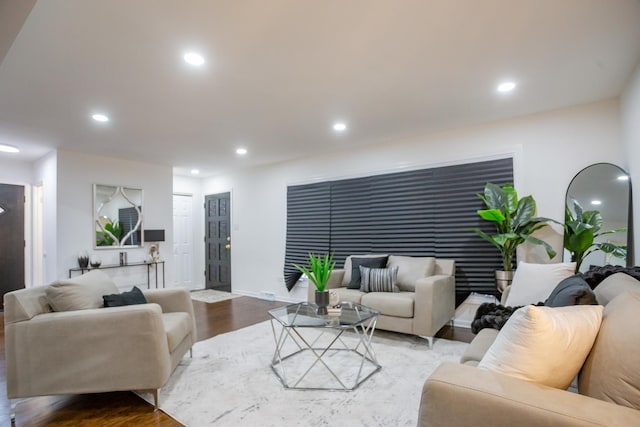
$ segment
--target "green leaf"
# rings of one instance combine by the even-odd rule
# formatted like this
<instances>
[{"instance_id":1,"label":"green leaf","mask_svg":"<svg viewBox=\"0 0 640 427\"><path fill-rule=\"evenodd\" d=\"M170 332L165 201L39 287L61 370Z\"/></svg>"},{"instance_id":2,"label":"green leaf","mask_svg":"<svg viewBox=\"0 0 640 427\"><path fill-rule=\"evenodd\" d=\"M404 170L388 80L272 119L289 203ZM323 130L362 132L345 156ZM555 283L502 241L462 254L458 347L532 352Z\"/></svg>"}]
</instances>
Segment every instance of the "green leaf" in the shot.
<instances>
[{"instance_id":1,"label":"green leaf","mask_svg":"<svg viewBox=\"0 0 640 427\"><path fill-rule=\"evenodd\" d=\"M546 242L540 239L530 236L524 235L526 236L522 236L524 240L525 240L530 243L543 246L546 252L550 259L556 256L556 251Z\"/></svg>"},{"instance_id":2,"label":"green leaf","mask_svg":"<svg viewBox=\"0 0 640 427\"><path fill-rule=\"evenodd\" d=\"M591 226L594 234L600 230L603 225L604 221L599 211L592 210L594 211L585 211L582 216L582 222Z\"/></svg>"},{"instance_id":3,"label":"green leaf","mask_svg":"<svg viewBox=\"0 0 640 427\"><path fill-rule=\"evenodd\" d=\"M484 191L484 201L488 208L493 209L497 209L503 211L506 205L506 197L505 193L498 185L491 183L486 183Z\"/></svg>"},{"instance_id":4,"label":"green leaf","mask_svg":"<svg viewBox=\"0 0 640 427\"><path fill-rule=\"evenodd\" d=\"M534 199L530 196L526 196L521 199L518 203L517 207L516 212L513 218L513 228L516 229L521 226L532 220L534 213L535 215L536 205Z\"/></svg>"},{"instance_id":5,"label":"green leaf","mask_svg":"<svg viewBox=\"0 0 640 427\"><path fill-rule=\"evenodd\" d=\"M581 206L578 202L577 200L573 199L572 198L575 216L576 219L584 217L583 216L583 210Z\"/></svg>"},{"instance_id":6,"label":"green leaf","mask_svg":"<svg viewBox=\"0 0 640 427\"><path fill-rule=\"evenodd\" d=\"M487 210L478 210L477 212L480 217L485 220L493 222L501 222L505 220L505 217L501 211L497 209L489 209Z\"/></svg>"},{"instance_id":7,"label":"green leaf","mask_svg":"<svg viewBox=\"0 0 640 427\"><path fill-rule=\"evenodd\" d=\"M582 232L574 234L565 235L565 248L571 252L583 253L587 250L593 245L594 236L592 231L588 229L584 229Z\"/></svg>"},{"instance_id":8,"label":"green leaf","mask_svg":"<svg viewBox=\"0 0 640 427\"><path fill-rule=\"evenodd\" d=\"M503 187L503 192L505 196L506 200L506 210L510 217L512 215L516 212L519 203L518 200L518 195L515 189L512 185L507 183Z\"/></svg>"}]
</instances>

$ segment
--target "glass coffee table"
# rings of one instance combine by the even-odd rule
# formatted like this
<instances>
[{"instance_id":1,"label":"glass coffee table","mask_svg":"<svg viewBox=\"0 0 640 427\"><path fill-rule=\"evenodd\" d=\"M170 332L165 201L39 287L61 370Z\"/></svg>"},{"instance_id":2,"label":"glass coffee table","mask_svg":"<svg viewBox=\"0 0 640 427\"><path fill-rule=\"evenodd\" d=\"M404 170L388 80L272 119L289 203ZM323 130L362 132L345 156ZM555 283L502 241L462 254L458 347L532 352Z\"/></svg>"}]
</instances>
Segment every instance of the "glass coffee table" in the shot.
<instances>
[{"instance_id":1,"label":"glass coffee table","mask_svg":"<svg viewBox=\"0 0 640 427\"><path fill-rule=\"evenodd\" d=\"M345 302L340 303L341 310L340 314L318 315L316 304L304 302L274 309L269 311L275 344L275 352L270 366L285 388L311 390L353 390L382 368L377 360L371 343L379 312L357 303Z\"/></svg>"}]
</instances>

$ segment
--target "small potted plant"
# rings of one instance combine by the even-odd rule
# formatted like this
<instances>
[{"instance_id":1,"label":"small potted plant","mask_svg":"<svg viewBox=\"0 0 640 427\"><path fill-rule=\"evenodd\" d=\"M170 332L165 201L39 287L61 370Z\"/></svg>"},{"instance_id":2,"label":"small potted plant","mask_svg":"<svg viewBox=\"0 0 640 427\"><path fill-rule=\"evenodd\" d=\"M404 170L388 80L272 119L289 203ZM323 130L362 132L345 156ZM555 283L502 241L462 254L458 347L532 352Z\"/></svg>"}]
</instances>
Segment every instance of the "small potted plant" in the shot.
<instances>
[{"instance_id":1,"label":"small potted plant","mask_svg":"<svg viewBox=\"0 0 640 427\"><path fill-rule=\"evenodd\" d=\"M547 222L553 220L542 217L534 217L536 210L536 203L532 196L526 196L520 199L514 187L507 183L501 187L495 184L487 183L484 189L484 194L477 195L484 203L488 209L477 210L478 214L481 218L494 224L498 233L490 235L477 228L471 229L478 235L496 247L500 252L503 265L503 271L496 271L496 281L498 290L502 292L511 282L513 278L513 260L517 247L525 241L537 245L543 245L550 259L557 254L550 245L542 240L531 236L535 231L545 226Z\"/></svg>"},{"instance_id":2,"label":"small potted plant","mask_svg":"<svg viewBox=\"0 0 640 427\"><path fill-rule=\"evenodd\" d=\"M567 204L565 208L564 241L564 248L571 253L571 261L576 263L576 272L578 272L583 261L589 254L599 250L616 257L626 259L627 253L627 247L608 242L594 242L597 237L626 231L627 229L623 228L607 231L600 231L604 222L601 214L598 210L583 211L582 207L576 200L572 200L573 204L573 213Z\"/></svg>"},{"instance_id":3,"label":"small potted plant","mask_svg":"<svg viewBox=\"0 0 640 427\"><path fill-rule=\"evenodd\" d=\"M329 280L331 274L335 267L335 263L333 260L333 254L317 255L309 253L308 260L308 267L293 264L294 267L307 276L316 287L315 296L315 301L318 308L318 314L328 314L327 307L329 304L329 293L326 289L326 285Z\"/></svg>"}]
</instances>

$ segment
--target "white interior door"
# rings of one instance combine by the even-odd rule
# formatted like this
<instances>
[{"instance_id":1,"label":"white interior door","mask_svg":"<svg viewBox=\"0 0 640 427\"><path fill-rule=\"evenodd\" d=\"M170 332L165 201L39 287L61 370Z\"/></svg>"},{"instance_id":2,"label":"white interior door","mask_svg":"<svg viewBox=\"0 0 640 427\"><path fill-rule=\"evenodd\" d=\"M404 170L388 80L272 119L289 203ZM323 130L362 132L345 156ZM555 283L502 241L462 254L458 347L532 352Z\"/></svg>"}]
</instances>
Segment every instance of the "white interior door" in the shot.
<instances>
[{"instance_id":1,"label":"white interior door","mask_svg":"<svg viewBox=\"0 0 640 427\"><path fill-rule=\"evenodd\" d=\"M174 231L173 250L175 274L174 277L174 286L180 286L194 289L196 285L193 276L194 270L193 217L193 212L192 196L188 195L173 194L173 217Z\"/></svg>"}]
</instances>

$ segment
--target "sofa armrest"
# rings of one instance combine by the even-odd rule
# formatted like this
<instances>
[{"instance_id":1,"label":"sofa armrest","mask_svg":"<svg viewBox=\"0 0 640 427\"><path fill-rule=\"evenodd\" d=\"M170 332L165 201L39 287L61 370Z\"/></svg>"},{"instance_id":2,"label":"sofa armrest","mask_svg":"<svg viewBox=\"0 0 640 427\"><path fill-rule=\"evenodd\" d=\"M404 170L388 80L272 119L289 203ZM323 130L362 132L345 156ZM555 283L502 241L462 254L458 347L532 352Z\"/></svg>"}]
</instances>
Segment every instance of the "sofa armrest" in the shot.
<instances>
[{"instance_id":1,"label":"sofa armrest","mask_svg":"<svg viewBox=\"0 0 640 427\"><path fill-rule=\"evenodd\" d=\"M451 363L443 363L424 384L420 406L418 426L475 426L479 425L536 427L541 426L584 426L588 425L609 426L640 425L640 411L581 395L521 380L497 373L466 365Z\"/></svg>"},{"instance_id":2,"label":"sofa armrest","mask_svg":"<svg viewBox=\"0 0 640 427\"><path fill-rule=\"evenodd\" d=\"M193 318L193 305L190 293L186 288L171 288L169 289L160 289L144 290L143 293L148 302L160 305L163 313L178 312L188 312Z\"/></svg>"},{"instance_id":3,"label":"sofa armrest","mask_svg":"<svg viewBox=\"0 0 640 427\"><path fill-rule=\"evenodd\" d=\"M331 274L327 283L326 288L327 290L332 289L336 289L341 287L345 271L344 269L334 269ZM308 302L315 302L315 285L310 281L308 281Z\"/></svg>"},{"instance_id":4,"label":"sofa armrest","mask_svg":"<svg viewBox=\"0 0 640 427\"><path fill-rule=\"evenodd\" d=\"M197 340L197 334L195 314L190 292L185 288L171 288L169 289L162 289L144 290L143 293L148 302L158 304L161 308L163 313L182 312L187 312L192 320L191 345L195 344Z\"/></svg>"},{"instance_id":5,"label":"sofa armrest","mask_svg":"<svg viewBox=\"0 0 640 427\"><path fill-rule=\"evenodd\" d=\"M455 312L455 277L447 275L435 275L416 280L415 293L414 320L413 333L420 336L433 337L441 327L451 320Z\"/></svg>"},{"instance_id":6,"label":"sofa armrest","mask_svg":"<svg viewBox=\"0 0 640 427\"><path fill-rule=\"evenodd\" d=\"M55 394L100 392L107 391L160 388L171 373L171 364L166 333L164 327L161 308L154 303L130 306L48 313L36 316L30 320L6 325L5 332L7 375L7 392L9 398Z\"/></svg>"}]
</instances>

